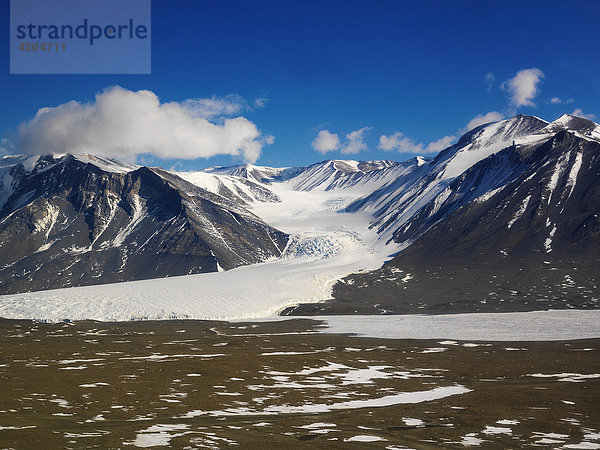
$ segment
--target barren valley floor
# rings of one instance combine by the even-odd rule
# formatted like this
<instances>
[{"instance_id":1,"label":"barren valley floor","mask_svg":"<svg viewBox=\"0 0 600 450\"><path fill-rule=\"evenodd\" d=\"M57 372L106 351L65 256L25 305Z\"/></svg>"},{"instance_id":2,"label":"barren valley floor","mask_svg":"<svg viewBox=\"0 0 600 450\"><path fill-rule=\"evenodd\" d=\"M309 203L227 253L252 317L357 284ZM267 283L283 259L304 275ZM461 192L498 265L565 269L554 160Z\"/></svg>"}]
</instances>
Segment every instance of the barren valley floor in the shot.
<instances>
[{"instance_id":1,"label":"barren valley floor","mask_svg":"<svg viewBox=\"0 0 600 450\"><path fill-rule=\"evenodd\" d=\"M319 320L296 319L276 322L238 323L193 321L40 323L28 321L0 320L0 445L4 448L58 448L150 446L199 447L322 447L433 448L472 445L501 448L541 446L575 448L600 448L600 413L596 405L600 394L600 339L546 342L505 342L379 339L318 333Z\"/></svg>"}]
</instances>

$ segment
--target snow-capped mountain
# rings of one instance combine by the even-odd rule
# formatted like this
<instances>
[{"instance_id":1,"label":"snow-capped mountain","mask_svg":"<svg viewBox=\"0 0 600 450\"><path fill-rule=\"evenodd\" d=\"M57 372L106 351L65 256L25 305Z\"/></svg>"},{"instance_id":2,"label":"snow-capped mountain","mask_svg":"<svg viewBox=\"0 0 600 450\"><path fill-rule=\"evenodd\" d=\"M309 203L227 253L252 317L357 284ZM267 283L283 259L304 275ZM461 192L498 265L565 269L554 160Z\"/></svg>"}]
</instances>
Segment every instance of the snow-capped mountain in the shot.
<instances>
[{"instance_id":1,"label":"snow-capped mountain","mask_svg":"<svg viewBox=\"0 0 600 450\"><path fill-rule=\"evenodd\" d=\"M231 268L279 257L287 241L287 235L268 225L238 202L201 188L163 170L132 166L103 158L81 155L66 155L59 158L50 157L2 158L0 212L0 277L3 293L199 273ZM267 201L277 201L276 197L265 196Z\"/></svg>"},{"instance_id":2,"label":"snow-capped mountain","mask_svg":"<svg viewBox=\"0 0 600 450\"><path fill-rule=\"evenodd\" d=\"M78 155L3 158L0 164L0 275L3 293L217 271L247 266L228 276L220 274L200 279L188 286L211 285L187 294L200 309L186 309L185 316L216 317L202 310L202 298L217 297L225 310L227 301L221 290L240 292L271 312L292 304L330 299L333 282L357 271L333 287L334 302L297 308L296 313L331 312L406 312L421 308L447 312L457 309L475 310L512 302L492 280L503 279L519 292L519 283L537 286L540 293L530 292L531 298L549 292L548 283L564 286L546 300L521 301L521 310L538 307L597 306L593 292L597 283L600 199L600 125L567 114L550 123L532 116L521 116L480 126L431 159L417 157L405 162L332 160L301 167L274 168L251 165L212 168L197 172L173 172L130 165L104 158ZM246 314L232 312L225 317L242 317ZM436 308L424 300L436 297ZM570 272L576 264L580 279ZM243 307L234 302L231 312ZM154 286L145 296L153 297Z\"/></svg>"},{"instance_id":3,"label":"snow-capped mountain","mask_svg":"<svg viewBox=\"0 0 600 450\"><path fill-rule=\"evenodd\" d=\"M549 124L533 117L520 116L476 129L433 160L425 174L412 173L410 180L396 181L357 203L363 208L374 208L378 218L373 223L385 234L390 228L392 237L404 250L378 271L350 276L334 287L337 306L310 305L299 309L294 313L328 313L328 307L366 313L374 311L373 303L360 302L365 298L377 298L376 312L405 312L419 310L433 312L524 310L552 308L599 308L600 300L597 287L600 280L600 151L599 126L588 120L566 115ZM445 178L458 160L478 161L455 177ZM500 138L485 142L481 139L498 135L498 130L502 131ZM437 192L431 199L427 197L431 191ZM406 192L420 192L411 197Z\"/></svg>"},{"instance_id":4,"label":"snow-capped mountain","mask_svg":"<svg viewBox=\"0 0 600 450\"><path fill-rule=\"evenodd\" d=\"M211 168L204 171L223 175L229 175L268 184L284 183L293 190L300 191L326 191L356 187L364 194L373 190L400 176L411 172L414 168L426 163L428 160L422 157L416 157L406 162L384 161L329 160L303 167L281 168L259 167L251 165Z\"/></svg>"},{"instance_id":5,"label":"snow-capped mountain","mask_svg":"<svg viewBox=\"0 0 600 450\"><path fill-rule=\"evenodd\" d=\"M463 186L460 198L450 198L459 187L461 176L471 167L508 147L538 139L537 133L549 124L535 117L519 115L511 119L480 126L466 134L454 145L440 152L435 159L420 166L418 170L401 177L348 207L348 211L365 210L371 212L375 218L372 224L384 237L400 243L404 249L432 225L441 219L450 209L458 207L496 188L506 181L501 173L496 171L486 173L470 184L468 189Z\"/></svg>"}]
</instances>

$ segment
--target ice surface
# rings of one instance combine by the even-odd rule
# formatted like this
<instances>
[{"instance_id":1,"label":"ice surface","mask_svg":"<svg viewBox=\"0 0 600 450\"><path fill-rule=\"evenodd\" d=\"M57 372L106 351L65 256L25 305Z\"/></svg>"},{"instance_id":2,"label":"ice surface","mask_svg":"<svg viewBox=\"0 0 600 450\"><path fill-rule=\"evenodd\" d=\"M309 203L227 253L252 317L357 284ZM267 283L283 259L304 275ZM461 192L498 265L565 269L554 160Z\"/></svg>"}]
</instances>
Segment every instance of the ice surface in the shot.
<instances>
[{"instance_id":1,"label":"ice surface","mask_svg":"<svg viewBox=\"0 0 600 450\"><path fill-rule=\"evenodd\" d=\"M546 341L596 338L600 337L600 310L551 310L547 311L505 313L483 313L440 315L390 315L368 316L323 316L318 318L325 321L325 326L320 331L327 333L355 333L362 336L378 338L403 339L447 339L493 341Z\"/></svg>"}]
</instances>

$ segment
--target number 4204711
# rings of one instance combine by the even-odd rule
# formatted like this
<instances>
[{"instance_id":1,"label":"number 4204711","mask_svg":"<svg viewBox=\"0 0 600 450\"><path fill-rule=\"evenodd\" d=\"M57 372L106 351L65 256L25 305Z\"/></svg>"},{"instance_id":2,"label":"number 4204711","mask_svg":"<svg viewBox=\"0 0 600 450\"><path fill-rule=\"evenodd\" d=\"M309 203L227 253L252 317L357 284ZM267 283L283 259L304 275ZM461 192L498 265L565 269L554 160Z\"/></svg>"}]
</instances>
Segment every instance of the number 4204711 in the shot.
<instances>
[{"instance_id":1,"label":"number 4204711","mask_svg":"<svg viewBox=\"0 0 600 450\"><path fill-rule=\"evenodd\" d=\"M28 52L33 51L33 52L42 51L57 51L57 52L66 50L66 46L65 42L59 43L35 43L21 42L18 48L20 51L24 51Z\"/></svg>"}]
</instances>

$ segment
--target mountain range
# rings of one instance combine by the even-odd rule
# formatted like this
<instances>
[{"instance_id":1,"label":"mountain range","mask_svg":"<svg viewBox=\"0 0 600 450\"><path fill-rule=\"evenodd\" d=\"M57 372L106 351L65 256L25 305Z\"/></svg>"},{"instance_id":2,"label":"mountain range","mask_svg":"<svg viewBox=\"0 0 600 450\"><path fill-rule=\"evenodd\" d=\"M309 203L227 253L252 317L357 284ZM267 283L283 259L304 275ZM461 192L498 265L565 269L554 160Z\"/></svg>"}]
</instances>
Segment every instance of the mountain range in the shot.
<instances>
[{"instance_id":1,"label":"mountain range","mask_svg":"<svg viewBox=\"0 0 600 450\"><path fill-rule=\"evenodd\" d=\"M325 161L304 167L274 168L249 165L212 168L196 172L177 172L133 165L93 155L38 155L4 156L0 162L0 294L4 294L223 271L261 263L300 257L310 263L344 253L344 247L359 242L370 253L383 255L378 266L339 275L331 284L330 295L318 300L285 309L286 314L446 312L526 310L556 308L598 308L598 289L600 261L600 126L591 121L566 114L550 123L533 116L520 116L476 127L432 159L417 157L404 162L384 161ZM310 218L303 212L313 207Z\"/></svg>"}]
</instances>

